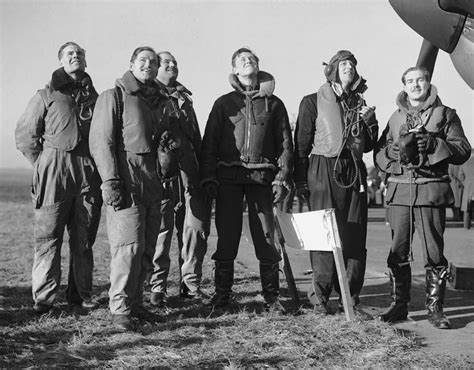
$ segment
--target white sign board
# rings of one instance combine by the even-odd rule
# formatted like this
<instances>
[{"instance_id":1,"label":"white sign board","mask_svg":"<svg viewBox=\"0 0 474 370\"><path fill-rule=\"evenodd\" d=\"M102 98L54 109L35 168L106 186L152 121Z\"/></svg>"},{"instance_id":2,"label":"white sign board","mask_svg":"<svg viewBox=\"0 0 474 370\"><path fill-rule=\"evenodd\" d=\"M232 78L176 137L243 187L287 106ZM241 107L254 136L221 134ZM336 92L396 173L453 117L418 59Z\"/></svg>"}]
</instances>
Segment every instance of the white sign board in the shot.
<instances>
[{"instance_id":1,"label":"white sign board","mask_svg":"<svg viewBox=\"0 0 474 370\"><path fill-rule=\"evenodd\" d=\"M275 210L275 214L286 245L294 248L313 251L328 251L333 253L339 281L346 319L350 321L354 319L354 312L347 279L340 239L337 226L334 209L321 210L301 213L291 214L286 213Z\"/></svg>"},{"instance_id":2,"label":"white sign board","mask_svg":"<svg viewBox=\"0 0 474 370\"><path fill-rule=\"evenodd\" d=\"M276 213L283 236L285 240L285 244L290 247L305 250L332 251L336 248L335 233L335 217L333 208L322 210L293 214L281 212L277 210Z\"/></svg>"}]
</instances>

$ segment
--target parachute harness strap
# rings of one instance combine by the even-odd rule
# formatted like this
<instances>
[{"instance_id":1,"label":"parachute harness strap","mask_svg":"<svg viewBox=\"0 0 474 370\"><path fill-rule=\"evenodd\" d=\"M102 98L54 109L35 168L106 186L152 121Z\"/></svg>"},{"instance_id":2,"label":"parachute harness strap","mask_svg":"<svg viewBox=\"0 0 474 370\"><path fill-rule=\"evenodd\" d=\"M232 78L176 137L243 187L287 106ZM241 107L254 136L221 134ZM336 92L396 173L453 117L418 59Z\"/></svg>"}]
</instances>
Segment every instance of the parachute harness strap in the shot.
<instances>
[{"instance_id":1,"label":"parachute harness strap","mask_svg":"<svg viewBox=\"0 0 474 370\"><path fill-rule=\"evenodd\" d=\"M410 204L409 208L410 212L410 233L409 254L409 258L408 262L410 263L414 261L413 254L413 250L412 246L413 242L413 193L412 195L413 189L413 171L411 168L409 171L409 200Z\"/></svg>"},{"instance_id":2,"label":"parachute harness strap","mask_svg":"<svg viewBox=\"0 0 474 370\"><path fill-rule=\"evenodd\" d=\"M363 104L363 99L362 94L357 94L359 99L357 105L351 109L345 100L341 100L343 111L343 122L344 124L342 144L334 164L333 173L333 179L339 187L346 189L352 187L358 179L361 186L360 193L365 191L362 185L362 180L360 171L354 151L350 148L351 155L355 169L355 173L353 178L349 184L344 184L337 179L337 168L342 152L345 147L350 136L355 138L360 136L362 133L361 123L362 119L356 117L359 117L359 110Z\"/></svg>"}]
</instances>

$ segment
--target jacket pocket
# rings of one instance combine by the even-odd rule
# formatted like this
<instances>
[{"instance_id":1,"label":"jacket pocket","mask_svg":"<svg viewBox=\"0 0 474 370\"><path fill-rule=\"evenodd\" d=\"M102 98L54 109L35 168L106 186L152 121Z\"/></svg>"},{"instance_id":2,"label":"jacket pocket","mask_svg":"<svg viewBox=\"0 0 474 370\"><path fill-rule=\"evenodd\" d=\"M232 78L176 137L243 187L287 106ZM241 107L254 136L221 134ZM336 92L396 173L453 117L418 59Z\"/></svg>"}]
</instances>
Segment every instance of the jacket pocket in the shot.
<instances>
[{"instance_id":1,"label":"jacket pocket","mask_svg":"<svg viewBox=\"0 0 474 370\"><path fill-rule=\"evenodd\" d=\"M449 183L437 182L432 182L427 184L427 189L428 203L434 206L450 205L454 203L454 196L451 188Z\"/></svg>"},{"instance_id":2,"label":"jacket pocket","mask_svg":"<svg viewBox=\"0 0 474 370\"><path fill-rule=\"evenodd\" d=\"M109 241L112 247L120 247L135 244L144 243L144 236L145 220L143 207L135 206L116 211L112 207L108 206L107 209L107 228Z\"/></svg>"}]
</instances>

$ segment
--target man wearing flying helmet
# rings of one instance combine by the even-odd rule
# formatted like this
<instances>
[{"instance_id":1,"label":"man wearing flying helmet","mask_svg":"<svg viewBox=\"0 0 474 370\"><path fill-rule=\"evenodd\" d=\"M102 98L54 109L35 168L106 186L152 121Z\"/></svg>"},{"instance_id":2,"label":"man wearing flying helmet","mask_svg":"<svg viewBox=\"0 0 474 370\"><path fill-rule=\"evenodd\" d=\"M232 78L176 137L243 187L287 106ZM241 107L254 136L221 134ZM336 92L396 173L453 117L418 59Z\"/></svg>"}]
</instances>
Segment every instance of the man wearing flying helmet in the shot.
<instances>
[{"instance_id":1,"label":"man wearing flying helmet","mask_svg":"<svg viewBox=\"0 0 474 370\"><path fill-rule=\"evenodd\" d=\"M366 243L367 221L366 167L362 160L363 153L371 150L376 142L378 133L378 126L373 107L367 107L362 94L367 89L366 82L356 71L357 60L350 51L340 50L331 58L324 71L327 80L316 93L304 97L300 105L295 134L295 170L294 177L298 195L308 199L310 211L334 208L343 251L350 291L354 305L359 304L359 294L363 284L366 264ZM333 285L339 293L336 271L332 252L311 251L310 256L313 272L313 285L308 294L313 304L315 313L329 313L328 301ZM340 309L344 308L340 302Z\"/></svg>"}]
</instances>

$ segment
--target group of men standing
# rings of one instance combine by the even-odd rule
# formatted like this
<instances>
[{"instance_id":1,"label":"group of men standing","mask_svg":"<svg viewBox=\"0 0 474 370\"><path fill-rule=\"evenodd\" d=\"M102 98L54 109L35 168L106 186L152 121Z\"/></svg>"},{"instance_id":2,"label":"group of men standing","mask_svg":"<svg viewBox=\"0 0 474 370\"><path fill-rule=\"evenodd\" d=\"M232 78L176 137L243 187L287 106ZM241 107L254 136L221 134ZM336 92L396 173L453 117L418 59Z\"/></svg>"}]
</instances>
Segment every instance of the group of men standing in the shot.
<instances>
[{"instance_id":1,"label":"group of men standing","mask_svg":"<svg viewBox=\"0 0 474 370\"><path fill-rule=\"evenodd\" d=\"M34 309L39 314L49 312L56 300L61 279L60 252L66 225L69 233L71 255L67 299L70 306L92 309L99 305L92 297L93 246L99 225L102 201L107 205L107 230L111 253L109 302L113 325L128 330L133 327L131 317L147 314L142 304L144 284L147 279L151 289L151 304L158 306L166 304L166 282L169 269L169 253L174 226L179 231L180 263L182 278L181 296L188 298L199 297L202 262L207 248L210 220L208 203L200 186L198 160L201 138L189 91L176 80L178 75L177 62L169 52L156 53L151 47L139 47L132 53L129 70L115 82L115 87L98 95L86 71L85 50L73 41L60 46L58 54L61 67L54 72L49 84L35 94L17 125L16 136L17 145L34 166L32 191L35 204L35 250L32 276Z\"/></svg>"},{"instance_id":2,"label":"group of men standing","mask_svg":"<svg viewBox=\"0 0 474 370\"><path fill-rule=\"evenodd\" d=\"M355 56L347 50L338 51L325 66L324 73L327 80L316 93L304 97L301 103L293 142L286 108L274 94L275 80L271 74L260 70L258 57L249 48L240 48L232 55L230 81L233 91L217 99L212 108L202 140L192 103L191 92L178 82L178 63L169 51L157 53L150 47L139 47L131 54L130 67L111 89L98 95L86 70L85 51L77 43L69 42L60 47L58 55L61 67L53 73L50 83L33 97L18 124L16 132L17 146L34 166L32 191L35 207L35 250L32 277L34 309L37 313L48 313L56 299L61 277L60 252L65 226L70 237L70 265L67 298L69 304L87 309L98 307L92 296L93 247L98 227L102 202L107 206L107 230L111 253L109 303L113 324L121 330L133 329L132 317L148 314L142 305L145 282L151 287L150 304L159 307L166 306L172 234L177 230L181 279L180 296L184 299L206 300L207 296L200 288L202 268L210 227L211 204L215 198L215 220L218 238L215 253L215 293L207 303L214 308L226 308L231 302L235 260L241 237L244 197L248 206L249 226L259 265L265 309L277 313L286 312L279 299L279 252L275 245L273 209L295 186L298 196L307 199L310 210L335 209L353 304L358 305L366 267L367 208L366 169L361 154L373 150L377 167L388 174L388 196L392 242L388 263L392 273L393 303L380 319L391 322L406 318L411 280L409 258L414 224L422 237L427 275L427 308L434 326L448 328L449 322L442 311L447 263L443 253L444 244L445 208L452 200L447 173L449 163L460 164L468 159L471 149L455 111L441 104L427 70L418 66L407 70L402 77L404 88L397 101L399 105L379 140L375 108L367 106L363 96L367 82L357 73ZM332 253L312 251L314 313L329 314L328 301L332 288L339 291Z\"/></svg>"}]
</instances>

